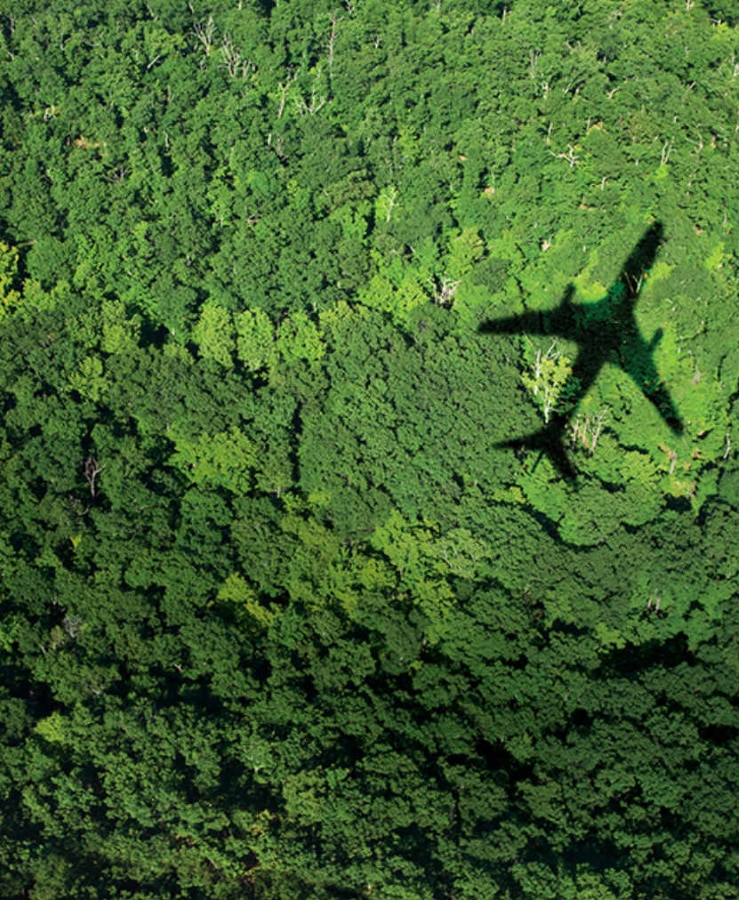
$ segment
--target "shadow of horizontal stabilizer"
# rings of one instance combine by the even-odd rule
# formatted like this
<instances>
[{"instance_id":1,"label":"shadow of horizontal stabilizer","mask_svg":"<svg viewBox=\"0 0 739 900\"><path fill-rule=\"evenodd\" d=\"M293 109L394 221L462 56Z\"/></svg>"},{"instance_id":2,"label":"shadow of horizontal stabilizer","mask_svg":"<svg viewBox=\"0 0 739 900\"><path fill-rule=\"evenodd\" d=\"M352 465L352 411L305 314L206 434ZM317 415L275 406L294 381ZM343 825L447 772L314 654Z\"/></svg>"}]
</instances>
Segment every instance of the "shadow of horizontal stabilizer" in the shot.
<instances>
[{"instance_id":1,"label":"shadow of horizontal stabilizer","mask_svg":"<svg viewBox=\"0 0 739 900\"><path fill-rule=\"evenodd\" d=\"M565 417L554 417L544 428L530 434L494 444L498 447L511 449L515 451L528 450L539 451L539 457L534 464L532 471L536 469L542 455L546 454L553 466L563 478L574 479L577 475L577 470L573 463L569 449L567 445L568 435Z\"/></svg>"}]
</instances>

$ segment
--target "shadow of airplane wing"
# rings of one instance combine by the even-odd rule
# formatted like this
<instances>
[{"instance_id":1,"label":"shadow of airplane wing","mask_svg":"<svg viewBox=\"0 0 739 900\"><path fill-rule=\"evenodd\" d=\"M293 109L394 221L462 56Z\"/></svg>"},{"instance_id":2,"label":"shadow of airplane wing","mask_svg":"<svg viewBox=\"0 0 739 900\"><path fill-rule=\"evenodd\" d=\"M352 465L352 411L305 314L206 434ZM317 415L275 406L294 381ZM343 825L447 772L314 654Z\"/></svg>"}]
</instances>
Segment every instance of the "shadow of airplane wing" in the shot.
<instances>
[{"instance_id":1,"label":"shadow of airplane wing","mask_svg":"<svg viewBox=\"0 0 739 900\"><path fill-rule=\"evenodd\" d=\"M574 307L571 301L575 290L574 285L570 284L565 291L559 306L552 310L546 311L531 311L504 318L486 320L479 325L478 331L483 333L504 334L541 334L568 337L573 335L575 322Z\"/></svg>"},{"instance_id":2,"label":"shadow of airplane wing","mask_svg":"<svg viewBox=\"0 0 739 900\"><path fill-rule=\"evenodd\" d=\"M567 384L571 386L570 397L570 403L575 409L587 393L599 374L608 356L608 348L604 349L591 345L581 347L574 364L570 375L567 380Z\"/></svg>"},{"instance_id":3,"label":"shadow of airplane wing","mask_svg":"<svg viewBox=\"0 0 739 900\"><path fill-rule=\"evenodd\" d=\"M479 325L478 331L483 333L502 334L547 334L551 333L546 325L543 314L539 312L528 312L502 319L487 320Z\"/></svg>"}]
</instances>

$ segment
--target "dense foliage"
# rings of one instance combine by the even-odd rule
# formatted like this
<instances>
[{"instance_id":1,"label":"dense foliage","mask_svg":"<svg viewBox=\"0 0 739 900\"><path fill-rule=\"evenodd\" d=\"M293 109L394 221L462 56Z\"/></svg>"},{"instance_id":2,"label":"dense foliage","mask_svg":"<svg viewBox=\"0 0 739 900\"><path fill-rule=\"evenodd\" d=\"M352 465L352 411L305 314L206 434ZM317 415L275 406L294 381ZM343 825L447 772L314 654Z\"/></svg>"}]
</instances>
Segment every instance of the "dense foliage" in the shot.
<instances>
[{"instance_id":1,"label":"dense foliage","mask_svg":"<svg viewBox=\"0 0 739 900\"><path fill-rule=\"evenodd\" d=\"M735 4L726 0L507 0L346 0L49 0L5 0L0 18L0 403L0 711L0 895L10 898L195 898L453 900L725 900L739 891L739 591L739 434L739 278L739 45ZM665 241L641 288L636 316L646 340L663 329L653 357L686 427L677 437L619 368L608 366L575 409L568 380L576 347L541 336L481 334L481 321L554 306L572 281L577 304L601 299L646 227L662 221ZM502 444L541 425L544 396L570 417L578 477L565 480L546 456Z\"/></svg>"}]
</instances>

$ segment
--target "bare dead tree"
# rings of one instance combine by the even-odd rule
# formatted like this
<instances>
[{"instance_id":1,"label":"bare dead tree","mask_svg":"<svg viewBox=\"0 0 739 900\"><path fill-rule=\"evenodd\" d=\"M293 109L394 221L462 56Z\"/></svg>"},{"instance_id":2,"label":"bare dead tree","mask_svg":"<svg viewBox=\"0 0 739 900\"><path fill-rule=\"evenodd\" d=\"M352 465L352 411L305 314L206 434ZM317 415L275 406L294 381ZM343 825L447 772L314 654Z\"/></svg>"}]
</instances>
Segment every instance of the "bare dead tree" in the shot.
<instances>
[{"instance_id":1,"label":"bare dead tree","mask_svg":"<svg viewBox=\"0 0 739 900\"><path fill-rule=\"evenodd\" d=\"M267 141L267 146L271 147L282 163L287 159L287 157L283 149L283 135L276 135L273 142L273 135L270 131ZM251 224L254 224L250 219L246 220ZM257 221L255 218L253 222Z\"/></svg>"},{"instance_id":2,"label":"bare dead tree","mask_svg":"<svg viewBox=\"0 0 739 900\"><path fill-rule=\"evenodd\" d=\"M89 455L84 462L83 471L84 477L88 484L90 490L90 494L93 499L96 495L96 479L102 470L103 468L94 456Z\"/></svg>"},{"instance_id":3,"label":"bare dead tree","mask_svg":"<svg viewBox=\"0 0 739 900\"><path fill-rule=\"evenodd\" d=\"M434 301L437 305L444 307L448 307L452 305L454 297L461 283L462 282L451 280L448 276L444 275L439 279L434 278L431 282L433 291Z\"/></svg>"},{"instance_id":4,"label":"bare dead tree","mask_svg":"<svg viewBox=\"0 0 739 900\"><path fill-rule=\"evenodd\" d=\"M62 623L62 629L70 638L75 639L78 637L81 632L81 626L85 623L82 617L78 615L65 614Z\"/></svg>"},{"instance_id":5,"label":"bare dead tree","mask_svg":"<svg viewBox=\"0 0 739 900\"><path fill-rule=\"evenodd\" d=\"M571 433L571 437L573 445L579 442L584 449L592 456L597 448L598 442L603 430L608 410L604 409L596 414L590 415L578 416L572 423L570 427Z\"/></svg>"},{"instance_id":6,"label":"bare dead tree","mask_svg":"<svg viewBox=\"0 0 739 900\"><path fill-rule=\"evenodd\" d=\"M221 65L226 68L230 75L235 78L239 76L243 79L246 79L250 73L256 71L256 66L248 59L244 59L234 44L230 36L226 35L222 41L221 52L223 61Z\"/></svg>"},{"instance_id":7,"label":"bare dead tree","mask_svg":"<svg viewBox=\"0 0 739 900\"><path fill-rule=\"evenodd\" d=\"M334 55L334 46L337 35L337 31L336 29L337 23L342 19L337 14L333 14L331 22L331 31L328 44L328 60L329 66L333 63Z\"/></svg>"},{"instance_id":8,"label":"bare dead tree","mask_svg":"<svg viewBox=\"0 0 739 900\"><path fill-rule=\"evenodd\" d=\"M119 166L107 173L106 180L110 183L120 183L126 178L130 171L128 167L124 166Z\"/></svg>"},{"instance_id":9,"label":"bare dead tree","mask_svg":"<svg viewBox=\"0 0 739 900\"><path fill-rule=\"evenodd\" d=\"M296 106L297 110L300 115L314 114L324 106L326 102L326 98L318 95L317 91L314 87L311 91L309 99L307 99L301 95L296 99Z\"/></svg>"},{"instance_id":10,"label":"bare dead tree","mask_svg":"<svg viewBox=\"0 0 739 900\"><path fill-rule=\"evenodd\" d=\"M211 15L205 23L196 23L193 28L193 32L201 44L206 56L209 56L215 39L217 28Z\"/></svg>"},{"instance_id":11,"label":"bare dead tree","mask_svg":"<svg viewBox=\"0 0 739 900\"><path fill-rule=\"evenodd\" d=\"M670 141L664 143L661 153L661 165L666 165L668 162L673 149L673 139L668 140Z\"/></svg>"}]
</instances>

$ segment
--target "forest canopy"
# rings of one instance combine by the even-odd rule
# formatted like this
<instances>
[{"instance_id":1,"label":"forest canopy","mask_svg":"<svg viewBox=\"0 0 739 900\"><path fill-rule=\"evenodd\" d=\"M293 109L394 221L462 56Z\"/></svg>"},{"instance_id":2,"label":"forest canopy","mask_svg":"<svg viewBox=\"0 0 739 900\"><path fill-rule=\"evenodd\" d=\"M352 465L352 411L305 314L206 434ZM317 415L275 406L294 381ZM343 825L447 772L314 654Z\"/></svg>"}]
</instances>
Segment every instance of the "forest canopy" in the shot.
<instances>
[{"instance_id":1,"label":"forest canopy","mask_svg":"<svg viewBox=\"0 0 739 900\"><path fill-rule=\"evenodd\" d=\"M739 16L730 0L587 0L567 5L538 0L190 0L17 0L0 4L0 891L4 898L340 900L725 900L739 891L739 565L739 275ZM587 386L577 373L620 324L605 317L620 289L631 291L634 321L657 374L614 350ZM485 326L494 321L551 322L566 297L591 341ZM555 423L573 470L524 439ZM632 271L625 262L646 233L660 236L649 265Z\"/></svg>"}]
</instances>

